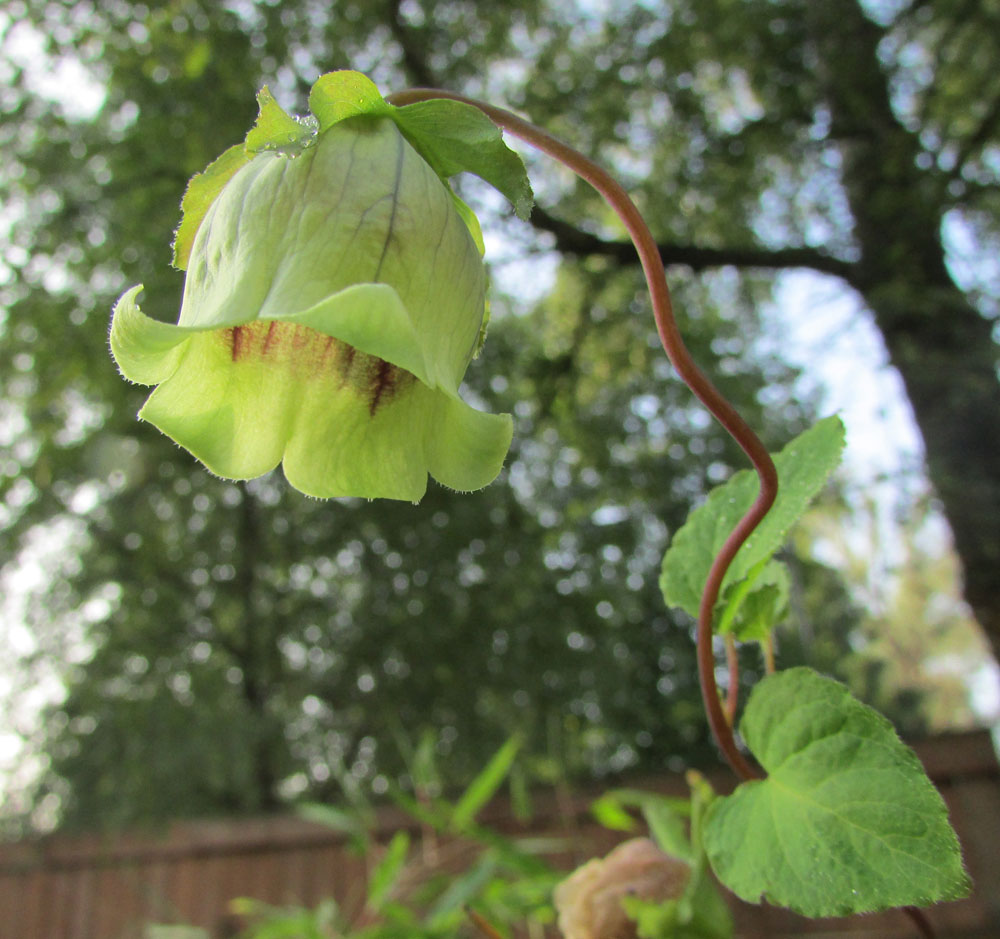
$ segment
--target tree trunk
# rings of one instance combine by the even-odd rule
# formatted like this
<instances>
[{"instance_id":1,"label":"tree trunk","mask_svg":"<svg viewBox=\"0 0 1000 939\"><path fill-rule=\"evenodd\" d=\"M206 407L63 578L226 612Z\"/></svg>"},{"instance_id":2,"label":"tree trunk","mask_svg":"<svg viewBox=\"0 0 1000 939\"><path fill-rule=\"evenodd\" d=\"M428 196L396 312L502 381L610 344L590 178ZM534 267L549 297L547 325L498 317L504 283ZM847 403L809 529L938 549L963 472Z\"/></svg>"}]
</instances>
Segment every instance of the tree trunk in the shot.
<instances>
[{"instance_id":1,"label":"tree trunk","mask_svg":"<svg viewBox=\"0 0 1000 939\"><path fill-rule=\"evenodd\" d=\"M864 15L856 0L808 4L832 129L844 155L843 178L855 223L855 237L862 256L850 283L863 295L885 340L891 361L901 374L925 447L928 473L950 525L964 574L964 594L1000 660L1000 384L997 373L998 348L992 339L992 326L960 291L947 270L940 232L947 206L943 176L917 168L920 141L899 123L891 109L887 77L880 65L876 49L884 31Z\"/></svg>"}]
</instances>

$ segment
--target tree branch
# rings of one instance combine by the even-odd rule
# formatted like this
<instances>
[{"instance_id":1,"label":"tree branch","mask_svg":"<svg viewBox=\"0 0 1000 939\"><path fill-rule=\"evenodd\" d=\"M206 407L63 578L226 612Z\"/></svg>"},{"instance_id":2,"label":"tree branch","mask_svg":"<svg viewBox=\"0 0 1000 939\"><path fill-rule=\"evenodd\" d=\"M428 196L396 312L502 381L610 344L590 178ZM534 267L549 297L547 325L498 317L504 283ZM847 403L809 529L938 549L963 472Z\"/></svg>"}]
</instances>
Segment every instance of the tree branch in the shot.
<instances>
[{"instance_id":1,"label":"tree branch","mask_svg":"<svg viewBox=\"0 0 1000 939\"><path fill-rule=\"evenodd\" d=\"M681 244L658 242L657 247L664 265L678 264L687 266L695 271L724 266L770 269L807 268L849 280L854 268L853 263L841 260L811 248L766 249L762 248L707 248ZM631 241L608 241L552 216L536 205L529 220L538 229L555 235L555 249L563 253L584 256L603 256L612 258L623 264L638 264L639 260Z\"/></svg>"},{"instance_id":2,"label":"tree branch","mask_svg":"<svg viewBox=\"0 0 1000 939\"><path fill-rule=\"evenodd\" d=\"M430 86L436 85L435 76L423 56L415 35L413 29L404 22L401 11L401 0L390 0L388 7L388 24L392 35L402 51L404 65L416 84Z\"/></svg>"},{"instance_id":3,"label":"tree branch","mask_svg":"<svg viewBox=\"0 0 1000 939\"><path fill-rule=\"evenodd\" d=\"M1000 93L994 99L976 131L970 135L962 145L954 167L948 177L949 181L961 178L961 174L968 163L985 145L1000 124Z\"/></svg>"},{"instance_id":4,"label":"tree branch","mask_svg":"<svg viewBox=\"0 0 1000 939\"><path fill-rule=\"evenodd\" d=\"M853 265L811 248L762 249L754 248L706 248L659 242L657 246L664 265L679 264L698 271L725 266L779 270L791 268L806 268L850 280ZM536 228L556 236L556 249L562 253L583 256L606 256L626 265L639 264L639 258L631 240L608 241L554 217L536 205L529 221ZM401 18L401 0L388 0L387 13L391 32L402 52L404 66L420 86L434 88L440 83L426 60L412 28Z\"/></svg>"}]
</instances>

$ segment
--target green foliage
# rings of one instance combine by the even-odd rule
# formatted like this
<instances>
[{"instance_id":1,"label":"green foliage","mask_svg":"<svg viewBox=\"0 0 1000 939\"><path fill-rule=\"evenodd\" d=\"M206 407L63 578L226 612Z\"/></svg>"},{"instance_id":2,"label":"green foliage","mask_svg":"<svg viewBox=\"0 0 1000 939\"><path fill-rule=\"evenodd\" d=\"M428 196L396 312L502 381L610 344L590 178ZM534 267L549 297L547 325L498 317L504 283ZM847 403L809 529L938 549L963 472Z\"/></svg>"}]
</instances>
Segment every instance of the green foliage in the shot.
<instances>
[{"instance_id":1,"label":"green foliage","mask_svg":"<svg viewBox=\"0 0 1000 939\"><path fill-rule=\"evenodd\" d=\"M463 830L470 825L479 811L492 799L510 771L522 742L517 738L512 738L503 745L475 778L471 782L454 806L449 827L457 831Z\"/></svg>"},{"instance_id":2,"label":"green foliage","mask_svg":"<svg viewBox=\"0 0 1000 939\"><path fill-rule=\"evenodd\" d=\"M499 131L479 109L461 102L438 99L405 106L394 112L394 117L407 138L442 177L450 177L465 171L471 172L488 182L511 201L518 216L527 221L533 204L533 196L524 165L520 158L506 146Z\"/></svg>"},{"instance_id":3,"label":"green foliage","mask_svg":"<svg viewBox=\"0 0 1000 939\"><path fill-rule=\"evenodd\" d=\"M401 872L409 851L410 841L408 834L403 830L395 834L387 848L384 856L374 869L370 878L368 888L368 903L372 910L377 911L381 909Z\"/></svg>"},{"instance_id":4,"label":"green foliage","mask_svg":"<svg viewBox=\"0 0 1000 939\"><path fill-rule=\"evenodd\" d=\"M471 172L492 185L510 200L519 216L525 220L530 213L533 197L525 168L520 158L507 147L498 128L477 108L460 102L440 99L421 102L397 108L387 104L372 81L358 72L344 70L321 75L310 92L309 105L318 122L321 132L341 120L360 115L386 116L396 123L407 139L442 178L446 179L463 172Z\"/></svg>"},{"instance_id":5,"label":"green foliage","mask_svg":"<svg viewBox=\"0 0 1000 939\"><path fill-rule=\"evenodd\" d=\"M508 839L472 824L471 814L495 793L508 771L519 742L509 740L483 768L463 795L454 801L435 799L432 806L412 804L404 796L398 800L433 838L462 838L470 849L468 865L460 872L436 870L421 858L426 852L415 850L405 829L397 832L386 846L378 845L370 827L370 816L311 806L306 816L350 834L361 854L373 859L366 886L364 910L352 916L329 900L313 910L275 908L251 899L237 899L231 909L243 917L247 928L240 935L246 939L274 939L297 936L307 939L340 936L350 939L444 939L467 934L471 908L491 923L507 929L532 919L538 925L552 920L550 893L558 875L536 857L531 842Z\"/></svg>"},{"instance_id":6,"label":"green foliage","mask_svg":"<svg viewBox=\"0 0 1000 939\"><path fill-rule=\"evenodd\" d=\"M718 632L724 635L731 632L740 641L766 640L780 621L787 607L790 593L790 577L787 566L780 562L770 560L733 589L718 626Z\"/></svg>"},{"instance_id":7,"label":"green foliage","mask_svg":"<svg viewBox=\"0 0 1000 939\"><path fill-rule=\"evenodd\" d=\"M688 776L691 788L690 807L685 814L689 820L689 846L684 854L679 855L688 859L692 867L692 875L681 897L664 905L658 910L637 910L641 936L645 927L645 939L730 939L734 931L733 919L710 873L704 842L704 825L706 814L715 798L710 786L695 772ZM647 803L643 811L651 832L665 851L672 852L672 847L683 849L679 834L680 812L663 798Z\"/></svg>"},{"instance_id":8,"label":"green foliage","mask_svg":"<svg viewBox=\"0 0 1000 939\"><path fill-rule=\"evenodd\" d=\"M181 925L163 924L148 924L145 931L145 939L210 939L209 934L206 930L200 928Z\"/></svg>"},{"instance_id":9,"label":"green foliage","mask_svg":"<svg viewBox=\"0 0 1000 939\"><path fill-rule=\"evenodd\" d=\"M313 909L279 908L248 898L237 898L231 902L230 907L233 913L250 921L252 925L248 930L247 939L331 939L339 922L338 908L333 901L323 901Z\"/></svg>"},{"instance_id":10,"label":"green foliage","mask_svg":"<svg viewBox=\"0 0 1000 939\"><path fill-rule=\"evenodd\" d=\"M709 811L704 839L713 868L724 884L750 903L764 899L810 916L837 916L909 905L923 906L968 895L970 887L943 800L927 778L915 754L902 743L883 716L852 698L844 686L803 667L768 676L753 689L740 729L750 749L768 772L767 780L743 783L732 796L717 800Z\"/></svg>"},{"instance_id":11,"label":"green foliage","mask_svg":"<svg viewBox=\"0 0 1000 939\"><path fill-rule=\"evenodd\" d=\"M312 86L309 95L309 108L317 120L321 131L340 121L363 115L378 116L392 114L392 107L386 103L376 85L366 76L353 70L339 70L321 75Z\"/></svg>"},{"instance_id":12,"label":"green foliage","mask_svg":"<svg viewBox=\"0 0 1000 939\"><path fill-rule=\"evenodd\" d=\"M800 435L773 458L780 482L777 499L761 524L739 550L723 582L720 605L719 633L733 633L739 640L767 640L787 605L790 587L788 570L771 556L781 547L792 524L800 517L839 463L844 445L844 428L838 417L828 417ZM702 590L713 560L733 528L749 509L758 492L757 474L745 469L734 475L726 484L713 490L704 504L694 511L673 539L663 559L660 584L666 604L684 609L690 616L697 617Z\"/></svg>"},{"instance_id":13,"label":"green foliage","mask_svg":"<svg viewBox=\"0 0 1000 939\"><path fill-rule=\"evenodd\" d=\"M289 151L293 153L301 152L313 136L313 128L310 121L297 120L286 113L275 100L269 89L265 86L258 92L257 99L259 111L254 127L248 132L244 145L246 152L251 155L264 151Z\"/></svg>"},{"instance_id":14,"label":"green foliage","mask_svg":"<svg viewBox=\"0 0 1000 939\"><path fill-rule=\"evenodd\" d=\"M740 727L748 746L770 775L764 781L743 783L734 794L711 805L703 838L714 870L724 884L750 903L765 900L810 916L843 915L958 898L969 892L958 843L948 822L946 807L912 752L900 742L888 720L854 699L844 686L807 668L794 668L766 678L754 688ZM788 599L788 571L770 558L838 463L843 445L843 427L837 418L828 418L798 437L774 458L781 489L772 511L736 556L729 574L720 627L742 639L767 639ZM665 556L661 581L665 599L694 615L714 554L755 497L756 479L744 472L715 490L678 533ZM650 936L666 935L662 910L645 923Z\"/></svg>"},{"instance_id":15,"label":"green foliage","mask_svg":"<svg viewBox=\"0 0 1000 939\"><path fill-rule=\"evenodd\" d=\"M658 903L627 896L622 901L627 912L637 923L641 939L729 939L733 936L734 924L730 913L711 876L703 841L704 814L715 798L711 788L697 773L690 773L691 796L687 801L635 790L610 790L592 804L592 812L602 824L615 830L634 831L639 827L627 808L638 808L651 836L666 854L685 861L691 866L691 875L680 898Z\"/></svg>"}]
</instances>

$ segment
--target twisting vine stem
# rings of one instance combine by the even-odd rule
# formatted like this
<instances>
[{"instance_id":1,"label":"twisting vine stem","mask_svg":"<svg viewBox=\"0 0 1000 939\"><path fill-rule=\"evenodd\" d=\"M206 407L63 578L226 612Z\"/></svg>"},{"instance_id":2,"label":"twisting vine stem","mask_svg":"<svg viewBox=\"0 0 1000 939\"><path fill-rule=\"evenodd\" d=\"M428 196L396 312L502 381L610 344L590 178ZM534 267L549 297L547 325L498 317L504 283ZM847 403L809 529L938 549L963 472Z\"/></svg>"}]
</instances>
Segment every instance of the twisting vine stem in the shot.
<instances>
[{"instance_id":1,"label":"twisting vine stem","mask_svg":"<svg viewBox=\"0 0 1000 939\"><path fill-rule=\"evenodd\" d=\"M725 709L726 717L731 727L735 724L738 701L739 662L735 639L731 633L725 636L725 651L729 674L729 683L726 696Z\"/></svg>"},{"instance_id":2,"label":"twisting vine stem","mask_svg":"<svg viewBox=\"0 0 1000 939\"><path fill-rule=\"evenodd\" d=\"M936 935L933 927L925 913L921 909L911 906L903 907L902 911L913 923L917 929L922 939L935 939Z\"/></svg>"},{"instance_id":3,"label":"twisting vine stem","mask_svg":"<svg viewBox=\"0 0 1000 939\"><path fill-rule=\"evenodd\" d=\"M693 361L676 324L663 264L656 242L636 206L621 185L599 165L555 137L509 111L458 94L430 88L415 88L389 95L386 100L398 106L439 98L458 101L478 108L498 126L567 166L596 190L619 216L636 248L649 290L654 317L664 350L680 377L746 453L759 477L759 492L753 504L729 535L712 563L699 605L697 636L698 671L703 701L714 738L735 773L744 779L762 778L763 773L748 762L736 746L732 728L736 707L738 667L731 643L726 645L730 669L730 685L724 710L717 687L713 643L713 614L725 576L733 559L773 505L778 491L777 471L770 456L760 439ZM901 911L910 918L922 936L933 939L934 931L924 912L914 907L906 907ZM495 931L470 909L469 915L486 936ZM773 650L769 642L766 648L767 673L774 671Z\"/></svg>"},{"instance_id":4,"label":"twisting vine stem","mask_svg":"<svg viewBox=\"0 0 1000 939\"><path fill-rule=\"evenodd\" d=\"M543 130L508 111L455 93L433 89L415 88L389 95L387 101L399 106L442 97L475 106L500 127L568 167L597 190L623 222L637 250L650 293L654 316L663 348L680 377L744 450L759 475L760 491L751 508L732 531L713 562L700 603L697 636L698 669L703 701L712 732L721 751L736 773L743 779L760 778L761 773L749 764L736 745L733 732L719 698L712 641L713 613L725 574L737 552L769 510L777 494L777 473L768 451L750 427L696 365L682 339L673 314L663 263L656 243L641 214L621 185L596 163Z\"/></svg>"}]
</instances>

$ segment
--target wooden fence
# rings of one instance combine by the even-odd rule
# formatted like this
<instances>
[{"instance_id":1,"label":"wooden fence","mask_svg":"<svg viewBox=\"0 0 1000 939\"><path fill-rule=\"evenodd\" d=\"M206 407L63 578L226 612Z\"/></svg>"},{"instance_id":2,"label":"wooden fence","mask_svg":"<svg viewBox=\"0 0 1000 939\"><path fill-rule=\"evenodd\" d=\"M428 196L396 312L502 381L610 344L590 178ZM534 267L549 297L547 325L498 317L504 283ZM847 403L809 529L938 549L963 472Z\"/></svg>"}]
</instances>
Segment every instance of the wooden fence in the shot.
<instances>
[{"instance_id":1,"label":"wooden fence","mask_svg":"<svg viewBox=\"0 0 1000 939\"><path fill-rule=\"evenodd\" d=\"M0 846L0 939L141 939L146 922L187 923L205 928L213 938L233 935L227 902L241 895L271 903L310 906L330 896L349 909L358 907L364 885L364 860L350 853L341 834L293 816L251 820L180 822L160 831L101 836L55 836ZM946 799L976 887L971 899L934 907L928 914L941 938L996 939L1000 936L1000 771L989 735L983 731L935 738L915 747ZM483 821L510 835L565 837L562 850L551 859L566 871L589 857L605 853L621 836L598 827L586 811L598 791L589 790L558 798L553 794L538 794L532 823L518 826L499 801L483 810ZM835 920L808 921L776 909L733 903L740 938L814 936L826 939L888 939L916 936L914 926L899 913ZM686 795L686 786L679 776L626 781L629 786L675 795ZM412 821L390 808L379 813L378 832L387 839L395 830L414 827ZM468 860L471 845L439 845L445 868L455 869ZM731 785L720 777L717 788Z\"/></svg>"}]
</instances>

